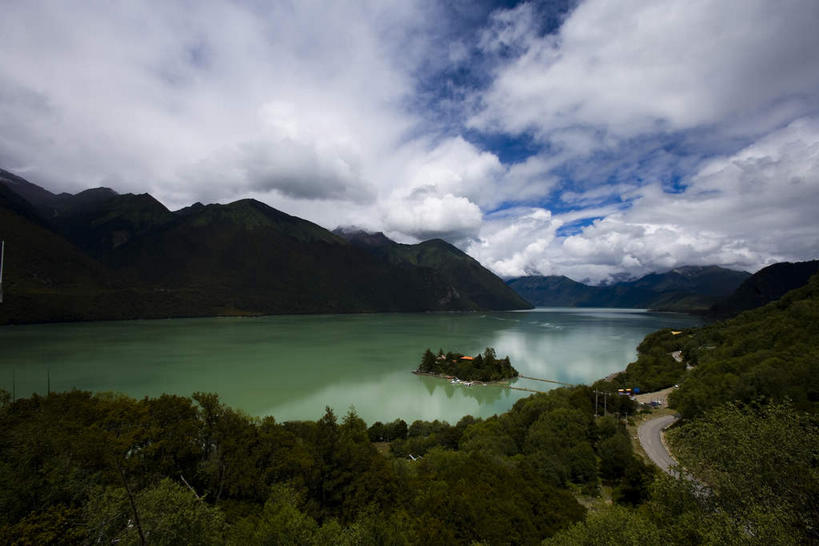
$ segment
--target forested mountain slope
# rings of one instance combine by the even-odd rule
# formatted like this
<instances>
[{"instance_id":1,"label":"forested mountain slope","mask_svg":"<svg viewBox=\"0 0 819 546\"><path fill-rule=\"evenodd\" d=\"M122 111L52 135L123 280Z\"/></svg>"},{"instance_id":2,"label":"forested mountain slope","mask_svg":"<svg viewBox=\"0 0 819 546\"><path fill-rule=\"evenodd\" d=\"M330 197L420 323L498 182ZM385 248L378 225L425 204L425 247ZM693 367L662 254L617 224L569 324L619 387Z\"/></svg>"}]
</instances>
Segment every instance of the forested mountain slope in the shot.
<instances>
[{"instance_id":1,"label":"forested mountain slope","mask_svg":"<svg viewBox=\"0 0 819 546\"><path fill-rule=\"evenodd\" d=\"M194 205L173 213L149 195L118 194L106 187L58 196L5 171L0 171L0 237L6 240L5 303L0 308L0 323L250 314L515 309L530 305L471 257L441 240L414 245L399 245L388 240L391 251L384 253L353 243L317 225L282 212L257 201L245 200L225 205Z\"/></svg>"},{"instance_id":2,"label":"forested mountain slope","mask_svg":"<svg viewBox=\"0 0 819 546\"><path fill-rule=\"evenodd\" d=\"M716 303L709 311L709 315L716 318L725 318L733 316L743 311L756 308L778 299L791 290L804 286L812 276L819 271L819 260L793 263L787 262L779 263L763 268L747 279L728 297Z\"/></svg>"},{"instance_id":3,"label":"forested mountain slope","mask_svg":"<svg viewBox=\"0 0 819 546\"><path fill-rule=\"evenodd\" d=\"M745 312L731 319L694 330L686 338L683 347L684 359L695 366L672 395L671 401L684 417L696 416L724 401L739 401L747 403L757 400L771 399L780 400L789 399L798 408L815 413L819 407L819 275L814 275L804 287L789 292L779 299L762 307Z\"/></svg>"},{"instance_id":4,"label":"forested mountain slope","mask_svg":"<svg viewBox=\"0 0 819 546\"><path fill-rule=\"evenodd\" d=\"M789 400L799 409L814 412L819 408L819 275L814 275L806 285L765 306L742 313L734 318L700 327L676 332L666 329L648 335L638 348L638 359L610 382L595 383L600 388L638 387L643 391L654 391L677 384L681 386L670 395L671 404L685 417L694 417L726 401L749 403L756 400ZM679 361L671 354L680 350Z\"/></svg>"},{"instance_id":5,"label":"forested mountain slope","mask_svg":"<svg viewBox=\"0 0 819 546\"><path fill-rule=\"evenodd\" d=\"M644 385L648 390L679 382L668 401L683 417L683 425L668 433L667 440L685 472L682 478L658 477L650 489L649 500L637 509L614 507L590 515L588 519L553 537L547 544L576 545L606 543L720 544L813 544L819 540L819 387L819 273L804 286L789 292L778 300L725 321L680 332L665 330L649 335L642 343L638 360L612 382L600 381L594 387L607 391L619 384ZM677 362L670 352L681 351L683 362Z\"/></svg>"}]
</instances>

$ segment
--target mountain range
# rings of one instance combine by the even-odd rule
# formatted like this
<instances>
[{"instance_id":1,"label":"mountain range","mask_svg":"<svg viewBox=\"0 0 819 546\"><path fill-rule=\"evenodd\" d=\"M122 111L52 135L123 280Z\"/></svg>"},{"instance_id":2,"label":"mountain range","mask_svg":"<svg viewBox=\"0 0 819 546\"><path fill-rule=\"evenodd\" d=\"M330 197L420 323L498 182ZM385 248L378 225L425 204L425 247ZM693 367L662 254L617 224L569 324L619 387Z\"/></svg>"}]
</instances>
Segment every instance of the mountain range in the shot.
<instances>
[{"instance_id":1,"label":"mountain range","mask_svg":"<svg viewBox=\"0 0 819 546\"><path fill-rule=\"evenodd\" d=\"M527 276L507 280L507 284L524 298L536 306L551 307L595 307L646 308L659 310L704 313L715 303L731 295L751 274L747 272L731 270L716 266L682 266L663 273L652 273L635 280L600 286L592 286L572 280L564 276Z\"/></svg>"},{"instance_id":2,"label":"mountain range","mask_svg":"<svg viewBox=\"0 0 819 546\"><path fill-rule=\"evenodd\" d=\"M700 313L721 319L764 304L803 284L819 269L819 261L776 264L753 274L712 266L685 266L606 286L590 286L562 276L526 276L503 281L457 248L439 239L412 245L396 243L383 234L342 227L332 232L254 200L241 200L227 205L198 203L172 212L149 194L120 194L108 188L94 188L75 194L56 194L0 168L0 237L6 244L0 324L57 321L293 313L503 310L548 306L585 307L626 307Z\"/></svg>"},{"instance_id":3,"label":"mountain range","mask_svg":"<svg viewBox=\"0 0 819 546\"><path fill-rule=\"evenodd\" d=\"M713 318L726 318L734 316L744 311L757 308L779 299L787 293L807 284L810 279L814 274L819 273L819 260L793 263L789 262L777 263L762 269L747 279L728 297L718 302L710 309L708 314Z\"/></svg>"},{"instance_id":4,"label":"mountain range","mask_svg":"<svg viewBox=\"0 0 819 546\"><path fill-rule=\"evenodd\" d=\"M499 278L452 245L437 239L414 245L398 244L381 235L347 230L335 233L251 199L223 205L198 203L173 213L150 195L119 194L108 188L95 188L75 194L55 194L7 171L0 170L0 236L6 243L3 303L0 307L0 323L288 313L483 310L506 310L532 307Z\"/></svg>"}]
</instances>

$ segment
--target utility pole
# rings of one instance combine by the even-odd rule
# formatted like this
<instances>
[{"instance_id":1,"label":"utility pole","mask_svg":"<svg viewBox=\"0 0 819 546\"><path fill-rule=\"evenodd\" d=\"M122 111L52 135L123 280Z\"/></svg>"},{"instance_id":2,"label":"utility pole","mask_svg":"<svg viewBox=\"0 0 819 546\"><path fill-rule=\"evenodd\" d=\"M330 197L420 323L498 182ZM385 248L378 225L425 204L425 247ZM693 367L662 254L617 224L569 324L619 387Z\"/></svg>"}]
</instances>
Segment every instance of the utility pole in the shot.
<instances>
[{"instance_id":1,"label":"utility pole","mask_svg":"<svg viewBox=\"0 0 819 546\"><path fill-rule=\"evenodd\" d=\"M604 399L604 416L608 415L607 414L607 396L614 394L606 392L595 390L595 414L594 412L595 417L599 416L598 413L598 395L602 395Z\"/></svg>"}]
</instances>

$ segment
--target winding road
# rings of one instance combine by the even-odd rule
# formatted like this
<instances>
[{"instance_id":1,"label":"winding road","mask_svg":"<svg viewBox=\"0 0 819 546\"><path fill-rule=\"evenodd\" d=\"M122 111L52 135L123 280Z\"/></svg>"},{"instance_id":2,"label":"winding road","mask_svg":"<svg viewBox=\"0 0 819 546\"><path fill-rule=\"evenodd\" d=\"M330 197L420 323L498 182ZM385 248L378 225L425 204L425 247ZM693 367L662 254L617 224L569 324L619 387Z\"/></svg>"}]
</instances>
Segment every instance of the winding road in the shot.
<instances>
[{"instance_id":1,"label":"winding road","mask_svg":"<svg viewBox=\"0 0 819 546\"><path fill-rule=\"evenodd\" d=\"M638 431L638 436L640 443L648 456L655 464L668 474L676 477L677 473L673 471L670 467L677 464L666 448L661 437L662 431L666 429L679 418L673 415L665 415L646 422L639 426Z\"/></svg>"}]
</instances>

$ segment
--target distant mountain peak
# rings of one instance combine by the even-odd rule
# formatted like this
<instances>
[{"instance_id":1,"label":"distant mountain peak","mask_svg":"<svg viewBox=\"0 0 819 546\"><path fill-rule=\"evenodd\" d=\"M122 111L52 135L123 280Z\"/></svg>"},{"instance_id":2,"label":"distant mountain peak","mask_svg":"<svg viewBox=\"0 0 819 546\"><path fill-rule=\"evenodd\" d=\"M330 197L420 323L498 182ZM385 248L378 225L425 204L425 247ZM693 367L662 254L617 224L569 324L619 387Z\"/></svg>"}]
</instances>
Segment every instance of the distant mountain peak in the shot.
<instances>
[{"instance_id":1,"label":"distant mountain peak","mask_svg":"<svg viewBox=\"0 0 819 546\"><path fill-rule=\"evenodd\" d=\"M669 273L675 273L685 277L693 277L708 273L723 271L733 271L716 265L685 265L676 267L670 270Z\"/></svg>"},{"instance_id":2,"label":"distant mountain peak","mask_svg":"<svg viewBox=\"0 0 819 546\"><path fill-rule=\"evenodd\" d=\"M713 305L709 311L709 315L716 318L725 318L736 315L743 311L756 308L779 299L790 291L804 286L809 280L811 276L819 272L819 260L801 262L782 262L765 267L748 278L729 296Z\"/></svg>"},{"instance_id":3,"label":"distant mountain peak","mask_svg":"<svg viewBox=\"0 0 819 546\"><path fill-rule=\"evenodd\" d=\"M225 223L244 226L250 228L264 226L273 224L276 219L285 219L291 217L254 199L242 199L226 204L212 204L189 207L181 210L182 216L189 217L196 225L206 225L216 223Z\"/></svg>"},{"instance_id":4,"label":"distant mountain peak","mask_svg":"<svg viewBox=\"0 0 819 546\"><path fill-rule=\"evenodd\" d=\"M370 247L378 247L391 245L396 243L384 235L384 232L371 232L355 226L339 226L332 232L353 244Z\"/></svg>"},{"instance_id":5,"label":"distant mountain peak","mask_svg":"<svg viewBox=\"0 0 819 546\"><path fill-rule=\"evenodd\" d=\"M97 187L84 190L76 194L75 193L75 197L92 195L105 196L115 196L119 193L110 188L106 187Z\"/></svg>"},{"instance_id":6,"label":"distant mountain peak","mask_svg":"<svg viewBox=\"0 0 819 546\"><path fill-rule=\"evenodd\" d=\"M183 216L198 212L206 207L200 202L196 202L193 204L174 211L174 214L181 216Z\"/></svg>"},{"instance_id":7,"label":"distant mountain peak","mask_svg":"<svg viewBox=\"0 0 819 546\"><path fill-rule=\"evenodd\" d=\"M651 273L634 280L622 280L596 286L574 281L564 276L529 276L506 280L507 284L512 287L522 296L536 305L548 306L609 307L631 307L705 311L714 301L731 293L750 274L714 266L681 266L662 273Z\"/></svg>"}]
</instances>

